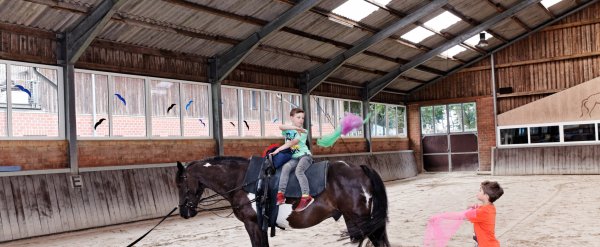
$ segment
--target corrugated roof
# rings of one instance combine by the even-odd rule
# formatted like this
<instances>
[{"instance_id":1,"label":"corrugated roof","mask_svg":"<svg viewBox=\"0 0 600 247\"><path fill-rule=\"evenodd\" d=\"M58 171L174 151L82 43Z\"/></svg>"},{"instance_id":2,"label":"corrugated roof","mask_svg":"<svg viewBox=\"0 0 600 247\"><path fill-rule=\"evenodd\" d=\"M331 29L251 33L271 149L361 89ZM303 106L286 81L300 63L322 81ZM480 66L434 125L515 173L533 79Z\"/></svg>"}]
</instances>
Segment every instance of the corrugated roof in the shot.
<instances>
[{"instance_id":1,"label":"corrugated roof","mask_svg":"<svg viewBox=\"0 0 600 247\"><path fill-rule=\"evenodd\" d=\"M99 39L208 57L221 54L248 37L292 7L295 0L161 0L130 0L121 6L99 35ZM339 54L356 43L372 35L374 30L379 30L400 19L400 16L432 2L421 0L394 0L386 6L389 10L380 9L366 17L353 27L329 20L330 12L347 0L322 0L313 10L303 13L267 39L243 61L245 63L296 72L303 72L314 68ZM346 61L346 66L341 67L332 74L335 78L358 84L378 78L387 72L397 69L402 63L415 58L472 28L474 24L461 21L442 31L449 36L445 38L436 34L426 39L415 46L395 39L417 26L412 24L367 49L368 53L359 54ZM61 33L71 28L103 0L0 0L0 22L26 26ZM519 2L519 0L449 0L447 6L419 20L422 24L447 9L452 9L462 15L470 18L475 22L482 22ZM517 14L515 19L507 19L489 29L503 36L488 40L490 45L480 50L489 50L503 44L501 38L511 39L526 32L519 21L532 28L552 18L541 5L534 5ZM460 61L435 57L423 64L423 69L411 69L402 76L424 81L436 78L440 72L444 73L460 65ZM577 0L564 0L549 9L550 14L559 15L578 4ZM454 57L465 62L478 57L481 53L469 49ZM396 80L390 88L408 90L415 87L415 83L401 79Z\"/></svg>"}]
</instances>

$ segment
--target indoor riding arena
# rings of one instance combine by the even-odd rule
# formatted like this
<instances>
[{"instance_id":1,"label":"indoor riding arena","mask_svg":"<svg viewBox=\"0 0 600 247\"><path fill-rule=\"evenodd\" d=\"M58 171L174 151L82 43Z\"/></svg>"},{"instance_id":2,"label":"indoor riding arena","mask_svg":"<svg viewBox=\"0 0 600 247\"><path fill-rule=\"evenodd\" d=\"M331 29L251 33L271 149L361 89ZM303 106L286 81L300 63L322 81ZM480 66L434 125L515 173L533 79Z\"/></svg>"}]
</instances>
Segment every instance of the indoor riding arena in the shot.
<instances>
[{"instance_id":1,"label":"indoor riding arena","mask_svg":"<svg viewBox=\"0 0 600 247\"><path fill-rule=\"evenodd\" d=\"M529 247L600 246L600 10L599 0L0 0L0 247L148 246L216 246L220 247L321 246Z\"/></svg>"}]
</instances>

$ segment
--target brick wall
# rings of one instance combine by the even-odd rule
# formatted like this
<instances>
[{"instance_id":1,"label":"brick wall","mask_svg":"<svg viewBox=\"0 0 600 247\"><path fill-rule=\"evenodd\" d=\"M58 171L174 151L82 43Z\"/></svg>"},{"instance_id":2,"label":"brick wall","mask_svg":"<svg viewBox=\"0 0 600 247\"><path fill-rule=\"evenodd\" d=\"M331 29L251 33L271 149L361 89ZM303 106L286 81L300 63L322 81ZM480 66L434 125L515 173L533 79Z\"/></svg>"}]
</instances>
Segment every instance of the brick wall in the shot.
<instances>
[{"instance_id":1,"label":"brick wall","mask_svg":"<svg viewBox=\"0 0 600 247\"><path fill-rule=\"evenodd\" d=\"M372 144L371 142L373 152L395 151L404 150L409 150L409 139L407 138L372 138Z\"/></svg>"},{"instance_id":2,"label":"brick wall","mask_svg":"<svg viewBox=\"0 0 600 247\"><path fill-rule=\"evenodd\" d=\"M67 154L68 144L66 140L62 140L58 141L54 140L50 141L32 140L12 140L10 141L0 141L0 166L6 166L19 165L24 170L36 170L47 169L68 168Z\"/></svg>"},{"instance_id":3,"label":"brick wall","mask_svg":"<svg viewBox=\"0 0 600 247\"><path fill-rule=\"evenodd\" d=\"M496 140L495 127L493 109L493 97L486 97L484 98L480 98L476 100L477 108L477 121L478 135L479 155L480 171L491 171L491 149L496 146Z\"/></svg>"},{"instance_id":4,"label":"brick wall","mask_svg":"<svg viewBox=\"0 0 600 247\"><path fill-rule=\"evenodd\" d=\"M43 136L58 137L59 133L58 122L58 113L43 113L31 111L23 111L13 110L12 115L12 122L13 136ZM0 136L7 136L7 128L6 124L7 120L7 115L5 110L4 112L0 112Z\"/></svg>"},{"instance_id":5,"label":"brick wall","mask_svg":"<svg viewBox=\"0 0 600 247\"><path fill-rule=\"evenodd\" d=\"M413 150L414 152L416 162L418 171L423 172L422 148L421 147L421 137L420 114L420 105L415 103L416 104L409 104L407 108L408 129L409 145L409 149Z\"/></svg>"},{"instance_id":6,"label":"brick wall","mask_svg":"<svg viewBox=\"0 0 600 247\"><path fill-rule=\"evenodd\" d=\"M468 98L463 98L439 100L423 102L416 102L408 105L408 132L410 141L409 148L410 149L414 150L417 165L419 172L423 171L422 151L421 142L420 109L420 106L425 105L433 105L472 102L475 101L477 106L477 119L478 137L479 159L479 171L491 171L491 148L495 146L496 140L494 127L493 104L493 97L470 97Z\"/></svg>"},{"instance_id":7,"label":"brick wall","mask_svg":"<svg viewBox=\"0 0 600 247\"><path fill-rule=\"evenodd\" d=\"M81 140L78 147L80 167L113 166L124 165L162 163L168 163L178 161L187 161L196 160L215 155L215 142L212 140L113 140L107 141L85 140Z\"/></svg>"}]
</instances>

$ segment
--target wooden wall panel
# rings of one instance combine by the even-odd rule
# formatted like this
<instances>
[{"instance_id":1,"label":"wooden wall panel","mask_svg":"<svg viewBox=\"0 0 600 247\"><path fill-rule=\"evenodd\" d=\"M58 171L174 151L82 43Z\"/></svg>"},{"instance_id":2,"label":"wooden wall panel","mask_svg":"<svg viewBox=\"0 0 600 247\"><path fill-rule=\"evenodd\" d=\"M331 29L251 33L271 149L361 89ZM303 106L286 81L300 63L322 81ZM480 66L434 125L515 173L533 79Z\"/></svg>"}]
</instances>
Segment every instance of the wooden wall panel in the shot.
<instances>
[{"instance_id":1,"label":"wooden wall panel","mask_svg":"<svg viewBox=\"0 0 600 247\"><path fill-rule=\"evenodd\" d=\"M600 146L598 145L576 145L574 146L557 146L526 148L502 148L494 150L494 159L493 175L563 175L600 174Z\"/></svg>"},{"instance_id":2,"label":"wooden wall panel","mask_svg":"<svg viewBox=\"0 0 600 247\"><path fill-rule=\"evenodd\" d=\"M0 26L0 59L12 60L46 64L56 64L57 59L56 54L57 43L55 35L51 32L43 31L36 29L24 28L20 26L16 25L2 23Z\"/></svg>"},{"instance_id":3,"label":"wooden wall panel","mask_svg":"<svg viewBox=\"0 0 600 247\"><path fill-rule=\"evenodd\" d=\"M176 166L169 167L82 172L83 188L72 188L69 184L70 174L49 174L7 177L0 177L0 243L11 240L123 223L146 219L162 217L178 204L178 193L175 183ZM316 159L344 160L357 165L366 164L378 172L384 181L388 181L417 176L417 169L412 151L396 152L335 156L337 157L321 156ZM227 205L220 203L211 207L217 207ZM215 192L207 191L205 197Z\"/></svg>"},{"instance_id":4,"label":"wooden wall panel","mask_svg":"<svg viewBox=\"0 0 600 247\"><path fill-rule=\"evenodd\" d=\"M600 14L600 2L564 19L558 23L528 37L496 53L495 57L497 87L512 87L515 92L498 99L498 112L502 113L534 101L556 92L561 91L600 76ZM491 96L491 74L489 57L480 62L453 75L411 96L411 101L416 101L462 97L481 96Z\"/></svg>"}]
</instances>

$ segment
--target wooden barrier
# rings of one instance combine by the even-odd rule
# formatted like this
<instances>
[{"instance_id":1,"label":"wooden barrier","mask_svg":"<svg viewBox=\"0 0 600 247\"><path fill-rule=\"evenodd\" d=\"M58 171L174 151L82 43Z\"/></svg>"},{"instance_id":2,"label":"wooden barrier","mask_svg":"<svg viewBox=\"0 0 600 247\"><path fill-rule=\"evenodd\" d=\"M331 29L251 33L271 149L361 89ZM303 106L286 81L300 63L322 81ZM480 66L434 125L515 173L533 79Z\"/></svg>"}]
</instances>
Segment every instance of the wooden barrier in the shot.
<instances>
[{"instance_id":1,"label":"wooden barrier","mask_svg":"<svg viewBox=\"0 0 600 247\"><path fill-rule=\"evenodd\" d=\"M495 149L493 156L494 161L493 170L493 175L540 175L553 174L558 175L567 174L571 175L578 174L600 174L600 145L577 145L573 146L558 146L538 147L516 148L507 148Z\"/></svg>"},{"instance_id":2,"label":"wooden barrier","mask_svg":"<svg viewBox=\"0 0 600 247\"><path fill-rule=\"evenodd\" d=\"M104 226L147 219L162 217L178 204L178 193L175 183L176 167L172 164L166 164L159 168L153 165L89 168L80 173L83 183L81 188L73 188L70 181L72 176L67 173L9 176L0 176L0 242L51 234ZM327 156L317 156L317 160L341 160L355 164L366 164L378 171L385 182L418 175L413 151L400 151L398 152L352 154ZM204 196L214 193L208 190Z\"/></svg>"}]
</instances>

